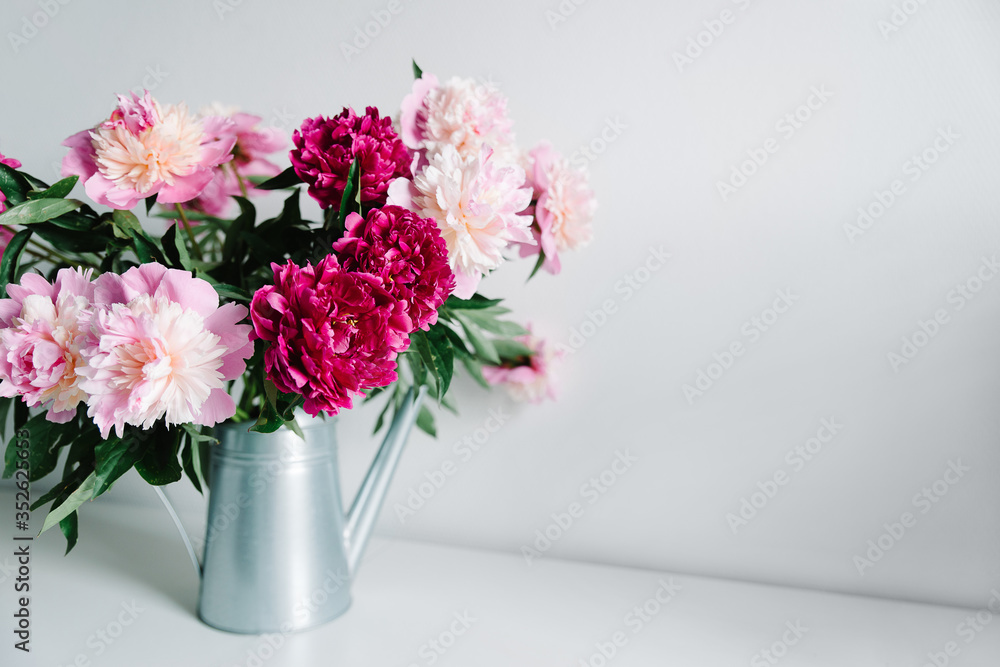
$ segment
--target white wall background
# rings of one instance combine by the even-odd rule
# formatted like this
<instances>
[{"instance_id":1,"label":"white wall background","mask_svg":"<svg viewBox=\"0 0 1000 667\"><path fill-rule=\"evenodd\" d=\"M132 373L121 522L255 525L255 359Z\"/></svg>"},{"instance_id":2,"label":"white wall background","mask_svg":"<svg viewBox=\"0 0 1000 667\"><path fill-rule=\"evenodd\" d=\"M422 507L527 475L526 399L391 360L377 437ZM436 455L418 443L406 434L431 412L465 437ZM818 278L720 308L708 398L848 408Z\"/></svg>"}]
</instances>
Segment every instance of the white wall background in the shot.
<instances>
[{"instance_id":1,"label":"white wall background","mask_svg":"<svg viewBox=\"0 0 1000 667\"><path fill-rule=\"evenodd\" d=\"M115 97L157 71L156 97L197 107L218 99L293 129L304 117L372 104L393 114L411 85L410 56L428 72L492 79L507 93L519 138L526 147L546 137L568 154L598 139L609 121L625 127L589 166L601 204L592 246L565 258L562 276L543 276L522 288L530 263L510 264L483 285L488 295L504 296L539 331L565 343L610 298L618 310L562 365L562 400L542 407L516 406L467 382L459 385L460 418L441 415L439 440L414 436L380 523L382 534L517 551L576 500L586 512L542 557L564 557L845 591L980 606L1000 582L1000 418L1000 278L988 281L960 310L950 290L975 278L983 259L1000 255L1000 78L1000 6L990 0L906 0L646 2L588 1L552 28L547 11L560 11L558 2L463 3L456 0L400 0L402 11L348 63L340 47L389 3L377 0L350 3L181 0L169 3L73 0L15 52L8 32L20 32L42 4L17 0L3 3L1 150L43 178L53 178L63 138L108 114ZM357 483L375 444L367 437L376 413L366 407L343 417L341 456L349 486ZM725 202L715 184L770 137L780 149ZM392 508L450 459L459 472L403 523ZM950 319L910 362L894 371L886 357L941 308ZM681 390L736 340L746 352L692 405ZM880 219L852 243L843 229L897 178L906 189ZM908 510L917 522L862 576L853 560ZM780 470L790 478L736 535L726 517ZM620 450L639 460L593 505L581 496L581 485L610 465ZM681 72L673 56L725 9L735 20ZM756 340L740 333L744 323L771 306L777 290L791 290L795 304ZM614 287L662 245L673 257L628 299ZM844 426L800 471L785 454L815 435L824 417ZM452 446L482 426L490 408L511 418L467 461ZM903 166L949 128L959 137L915 182ZM813 87L833 94L790 138L775 125L807 100ZM914 505L914 498L957 461L969 469L934 505ZM154 500L134 479L126 479L103 501L84 508L81 525L106 502ZM878 27L902 4L915 13L886 37ZM200 499L187 487L174 492L194 517L200 514Z\"/></svg>"}]
</instances>

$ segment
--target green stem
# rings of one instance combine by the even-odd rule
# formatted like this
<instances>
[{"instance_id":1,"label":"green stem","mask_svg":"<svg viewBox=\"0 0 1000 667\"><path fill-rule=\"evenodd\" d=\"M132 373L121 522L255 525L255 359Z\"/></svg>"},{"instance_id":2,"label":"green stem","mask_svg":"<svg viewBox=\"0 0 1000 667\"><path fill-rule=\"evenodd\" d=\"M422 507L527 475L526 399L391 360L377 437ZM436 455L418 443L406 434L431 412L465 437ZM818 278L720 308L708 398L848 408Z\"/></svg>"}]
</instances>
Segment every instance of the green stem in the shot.
<instances>
[{"instance_id":1,"label":"green stem","mask_svg":"<svg viewBox=\"0 0 1000 667\"><path fill-rule=\"evenodd\" d=\"M190 223L180 203L176 203L175 206L190 242L196 259L202 262L203 258L202 250L192 231Z\"/></svg>"},{"instance_id":2,"label":"green stem","mask_svg":"<svg viewBox=\"0 0 1000 667\"><path fill-rule=\"evenodd\" d=\"M52 248L49 248L36 241L33 238L28 241L29 245L34 246L35 250L30 250L26 248L26 251L41 259L45 259L57 264L61 262L70 266L82 266L87 268L98 269L98 267L90 263L83 260L75 260L63 254Z\"/></svg>"},{"instance_id":3,"label":"green stem","mask_svg":"<svg viewBox=\"0 0 1000 667\"><path fill-rule=\"evenodd\" d=\"M240 175L236 167L235 159L229 163L229 167L230 167L238 183L241 193L244 198L249 198L248 190L243 179Z\"/></svg>"}]
</instances>

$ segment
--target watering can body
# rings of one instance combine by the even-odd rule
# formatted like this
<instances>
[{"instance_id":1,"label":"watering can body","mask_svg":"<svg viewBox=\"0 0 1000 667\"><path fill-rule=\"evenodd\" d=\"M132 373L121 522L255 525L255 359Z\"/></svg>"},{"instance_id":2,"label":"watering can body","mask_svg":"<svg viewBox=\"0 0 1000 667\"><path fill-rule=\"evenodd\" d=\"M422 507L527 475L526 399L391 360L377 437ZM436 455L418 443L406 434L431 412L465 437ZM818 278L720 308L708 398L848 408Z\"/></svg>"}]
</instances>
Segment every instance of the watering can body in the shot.
<instances>
[{"instance_id":1,"label":"watering can body","mask_svg":"<svg viewBox=\"0 0 1000 667\"><path fill-rule=\"evenodd\" d=\"M208 625L231 632L251 634L296 632L322 624L342 615L351 604L350 585L424 394L410 392L402 403L351 508L345 513L341 499L335 420L316 418L298 419L304 438L284 427L271 435L248 431L249 424L225 424L216 429L219 444L213 447L209 481L211 486L198 609L199 617Z\"/></svg>"}]
</instances>

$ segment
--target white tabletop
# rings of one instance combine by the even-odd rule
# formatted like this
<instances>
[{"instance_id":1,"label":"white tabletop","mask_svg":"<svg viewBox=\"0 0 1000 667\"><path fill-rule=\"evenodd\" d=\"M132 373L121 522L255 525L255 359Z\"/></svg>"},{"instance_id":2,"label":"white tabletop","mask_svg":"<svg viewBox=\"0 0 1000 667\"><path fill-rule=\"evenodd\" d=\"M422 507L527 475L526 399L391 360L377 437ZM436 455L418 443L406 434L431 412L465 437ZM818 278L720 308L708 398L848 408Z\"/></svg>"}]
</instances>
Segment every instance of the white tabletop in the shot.
<instances>
[{"instance_id":1,"label":"white tabletop","mask_svg":"<svg viewBox=\"0 0 1000 667\"><path fill-rule=\"evenodd\" d=\"M543 558L529 564L519 555L396 540L374 539L355 584L353 607L342 617L317 629L296 635L263 637L227 634L204 626L194 615L199 582L164 511L102 502L83 507L80 546L64 559L62 536L48 533L31 543L32 630L30 655L12 649L13 576L2 570L1 665L135 667L272 667L321 665L371 667L453 666L626 667L667 666L719 667L776 665L923 667L934 653L939 665L996 667L1000 662L1000 622L977 627L965 621L974 611ZM4 509L2 539L13 546L10 516ZM13 494L4 489L0 499L4 508L13 507Z\"/></svg>"}]
</instances>

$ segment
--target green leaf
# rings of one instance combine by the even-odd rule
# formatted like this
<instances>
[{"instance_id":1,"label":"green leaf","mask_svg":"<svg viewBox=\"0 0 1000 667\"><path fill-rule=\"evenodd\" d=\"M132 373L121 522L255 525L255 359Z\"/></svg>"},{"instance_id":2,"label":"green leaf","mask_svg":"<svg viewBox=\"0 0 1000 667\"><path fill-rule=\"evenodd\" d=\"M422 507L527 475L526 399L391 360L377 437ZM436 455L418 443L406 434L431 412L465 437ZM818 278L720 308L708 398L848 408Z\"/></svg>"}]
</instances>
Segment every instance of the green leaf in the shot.
<instances>
[{"instance_id":1,"label":"green leaf","mask_svg":"<svg viewBox=\"0 0 1000 667\"><path fill-rule=\"evenodd\" d=\"M438 376L440 380L438 395L439 400L447 393L454 373L454 350L449 339L443 329L447 328L444 324L431 326L427 334L438 370Z\"/></svg>"},{"instance_id":2,"label":"green leaf","mask_svg":"<svg viewBox=\"0 0 1000 667\"><path fill-rule=\"evenodd\" d=\"M469 299L460 299L453 295L448 297L445 304L446 307L457 310L466 310L491 308L499 305L503 301L500 299L488 299L476 293Z\"/></svg>"},{"instance_id":3,"label":"green leaf","mask_svg":"<svg viewBox=\"0 0 1000 667\"><path fill-rule=\"evenodd\" d=\"M74 511L59 522L60 528L67 541L67 546L64 555L68 555L78 542L78 512Z\"/></svg>"},{"instance_id":4,"label":"green leaf","mask_svg":"<svg viewBox=\"0 0 1000 667\"><path fill-rule=\"evenodd\" d=\"M496 365L500 363L500 359L493 343L480 332L476 324L467 319L462 315L456 314L457 318L474 349L478 357L487 362Z\"/></svg>"},{"instance_id":5,"label":"green leaf","mask_svg":"<svg viewBox=\"0 0 1000 667\"><path fill-rule=\"evenodd\" d=\"M486 380L482 373L482 364L475 359L461 354L459 357L466 369L476 382L486 389L490 388L489 384Z\"/></svg>"},{"instance_id":6,"label":"green leaf","mask_svg":"<svg viewBox=\"0 0 1000 667\"><path fill-rule=\"evenodd\" d=\"M89 475L94 473L91 468L82 466L74 470L67 470L64 474L63 479L44 494L33 502L30 508L33 511L52 501L60 502L71 494L83 481Z\"/></svg>"},{"instance_id":7,"label":"green leaf","mask_svg":"<svg viewBox=\"0 0 1000 667\"><path fill-rule=\"evenodd\" d=\"M34 199L22 203L0 214L0 225L27 225L43 222L77 209L82 205L81 201L64 199Z\"/></svg>"},{"instance_id":8,"label":"green leaf","mask_svg":"<svg viewBox=\"0 0 1000 667\"><path fill-rule=\"evenodd\" d=\"M94 217L83 214L77 211L64 214L45 223L45 226L53 225L60 228L73 231L84 232L90 232L102 221ZM44 225L38 225L39 228Z\"/></svg>"},{"instance_id":9,"label":"green leaf","mask_svg":"<svg viewBox=\"0 0 1000 667\"><path fill-rule=\"evenodd\" d=\"M67 498L57 506L50 510L46 517L41 532L42 534L77 510L83 503L91 499L96 481L96 474L91 472L77 489Z\"/></svg>"},{"instance_id":10,"label":"green leaf","mask_svg":"<svg viewBox=\"0 0 1000 667\"><path fill-rule=\"evenodd\" d=\"M535 264L526 281L526 282L530 281L543 266L546 258L543 250L539 247L539 253L538 258Z\"/></svg>"},{"instance_id":11,"label":"green leaf","mask_svg":"<svg viewBox=\"0 0 1000 667\"><path fill-rule=\"evenodd\" d=\"M435 379L433 395L439 399L446 393L453 374L454 355L445 335L439 331L435 331L435 327L431 327L431 331L425 332L419 330L411 334L411 340L426 368Z\"/></svg>"},{"instance_id":12,"label":"green leaf","mask_svg":"<svg viewBox=\"0 0 1000 667\"><path fill-rule=\"evenodd\" d=\"M256 210L252 203L244 197L234 197L241 210L240 214L231 224L225 239L222 252L222 265L225 272L218 276L228 278L222 282L238 284L242 282L241 264L245 257L244 245L248 239L254 238L250 234L256 223Z\"/></svg>"},{"instance_id":13,"label":"green leaf","mask_svg":"<svg viewBox=\"0 0 1000 667\"><path fill-rule=\"evenodd\" d=\"M0 397L0 440L6 439L6 427L10 408L16 398L12 397Z\"/></svg>"},{"instance_id":14,"label":"green leaf","mask_svg":"<svg viewBox=\"0 0 1000 667\"><path fill-rule=\"evenodd\" d=\"M215 437L202 434L197 427L192 424L183 424L182 427L187 435L186 441L187 445L185 449L186 455L182 452L182 461L185 472L199 491L203 493L203 489L208 489L207 472L210 466L210 451L211 443L219 443Z\"/></svg>"},{"instance_id":15,"label":"green leaf","mask_svg":"<svg viewBox=\"0 0 1000 667\"><path fill-rule=\"evenodd\" d=\"M351 165L347 179L346 187L342 197L339 214L336 220L336 225L332 230L338 239L342 236L346 229L346 219L349 214L353 212L360 214L361 210L360 201L360 160L356 157Z\"/></svg>"},{"instance_id":16,"label":"green leaf","mask_svg":"<svg viewBox=\"0 0 1000 667\"><path fill-rule=\"evenodd\" d=\"M95 448L95 468L96 476L94 492L94 499L110 488L112 484L134 466L136 462L145 455L149 439L145 432L130 428L121 439L113 435L106 440L100 441Z\"/></svg>"},{"instance_id":17,"label":"green leaf","mask_svg":"<svg viewBox=\"0 0 1000 667\"><path fill-rule=\"evenodd\" d=\"M60 441L67 435L71 438L75 429L75 424L65 425L48 421L43 413L33 417L13 434L7 446L3 478L10 478L14 473L18 459L17 452L17 441L27 439L29 455L28 460L30 481L34 482L44 477L54 470L58 461ZM26 430L27 434L22 437L17 435Z\"/></svg>"},{"instance_id":18,"label":"green leaf","mask_svg":"<svg viewBox=\"0 0 1000 667\"><path fill-rule=\"evenodd\" d=\"M2 260L0 260L0 290L5 296L7 285L15 280L17 274L18 266L21 254L24 248L32 234L32 230L26 229L18 232L11 239L4 250Z\"/></svg>"},{"instance_id":19,"label":"green leaf","mask_svg":"<svg viewBox=\"0 0 1000 667\"><path fill-rule=\"evenodd\" d=\"M457 409L450 401L447 397L443 397L440 402L443 407L456 416L460 415Z\"/></svg>"},{"instance_id":20,"label":"green leaf","mask_svg":"<svg viewBox=\"0 0 1000 667\"><path fill-rule=\"evenodd\" d=\"M197 445L186 433L182 437L181 460L182 467L185 474L199 493L204 494L201 477L195 470L194 462L196 458L200 459L200 455L196 455L195 452Z\"/></svg>"},{"instance_id":21,"label":"green leaf","mask_svg":"<svg viewBox=\"0 0 1000 667\"><path fill-rule=\"evenodd\" d=\"M27 194L32 188L26 177L13 168L1 163L0 164L0 190L4 193L9 205L14 206L20 204L26 200Z\"/></svg>"},{"instance_id":22,"label":"green leaf","mask_svg":"<svg viewBox=\"0 0 1000 667\"><path fill-rule=\"evenodd\" d=\"M530 358L534 353L531 349L524 344L518 341L506 339L497 339L492 341L501 359L506 360L515 360L525 358Z\"/></svg>"},{"instance_id":23,"label":"green leaf","mask_svg":"<svg viewBox=\"0 0 1000 667\"><path fill-rule=\"evenodd\" d=\"M278 393L277 387L268 379L264 380L265 399L263 402L261 413L257 421L250 429L250 431L265 433L272 433L276 431L283 425L284 421L276 406Z\"/></svg>"},{"instance_id":24,"label":"green leaf","mask_svg":"<svg viewBox=\"0 0 1000 667\"><path fill-rule=\"evenodd\" d=\"M465 342L458 333L453 330L450 326L441 325L441 329L448 339L455 352L459 354L469 354L471 353Z\"/></svg>"},{"instance_id":25,"label":"green leaf","mask_svg":"<svg viewBox=\"0 0 1000 667\"><path fill-rule=\"evenodd\" d=\"M412 66L414 77L415 79L419 79L423 77L423 72L416 62L414 58L411 62L412 62Z\"/></svg>"},{"instance_id":26,"label":"green leaf","mask_svg":"<svg viewBox=\"0 0 1000 667\"><path fill-rule=\"evenodd\" d=\"M471 311L467 313L463 313L463 316L480 327L482 329L501 336L510 337L524 335L528 332L524 327L514 322L498 320L496 316L507 312L506 309L498 309L493 308L477 311Z\"/></svg>"},{"instance_id":27,"label":"green leaf","mask_svg":"<svg viewBox=\"0 0 1000 667\"><path fill-rule=\"evenodd\" d=\"M111 217L111 222L115 236L124 239L130 239L143 232L141 224L136 216L128 210L114 210Z\"/></svg>"},{"instance_id":28,"label":"green leaf","mask_svg":"<svg viewBox=\"0 0 1000 667\"><path fill-rule=\"evenodd\" d=\"M437 437L437 434L434 415L428 408L426 405L422 405L419 411L416 422L416 426L429 435L433 437Z\"/></svg>"},{"instance_id":29,"label":"green leaf","mask_svg":"<svg viewBox=\"0 0 1000 667\"><path fill-rule=\"evenodd\" d=\"M159 247L151 239L141 232L136 232L133 239L136 255L141 263L162 262L163 260L162 253Z\"/></svg>"},{"instance_id":30,"label":"green leaf","mask_svg":"<svg viewBox=\"0 0 1000 667\"><path fill-rule=\"evenodd\" d=\"M179 439L180 431L160 428L151 432L152 439L147 448L145 455L135 463L135 468L148 483L157 486L169 484L179 480L184 474L178 458Z\"/></svg>"},{"instance_id":31,"label":"green leaf","mask_svg":"<svg viewBox=\"0 0 1000 667\"><path fill-rule=\"evenodd\" d=\"M288 167L278 175L257 185L255 189L264 190L274 190L291 188L302 183L302 181L295 172L294 167Z\"/></svg>"},{"instance_id":32,"label":"green leaf","mask_svg":"<svg viewBox=\"0 0 1000 667\"><path fill-rule=\"evenodd\" d=\"M80 178L75 175L63 179L57 182L50 187L42 191L33 191L28 194L28 199L41 199L46 198L61 199L70 193Z\"/></svg>"},{"instance_id":33,"label":"green leaf","mask_svg":"<svg viewBox=\"0 0 1000 667\"><path fill-rule=\"evenodd\" d=\"M158 193L144 199L146 214L149 215L152 209L157 203Z\"/></svg>"},{"instance_id":34,"label":"green leaf","mask_svg":"<svg viewBox=\"0 0 1000 667\"><path fill-rule=\"evenodd\" d=\"M165 254L175 267L186 270L191 271L192 267L191 258L183 237L178 232L178 225L176 224L170 226L162 239L162 243Z\"/></svg>"},{"instance_id":35,"label":"green leaf","mask_svg":"<svg viewBox=\"0 0 1000 667\"><path fill-rule=\"evenodd\" d=\"M249 304L253 296L247 291L229 284L221 283L215 283L213 286L220 297Z\"/></svg>"}]
</instances>

